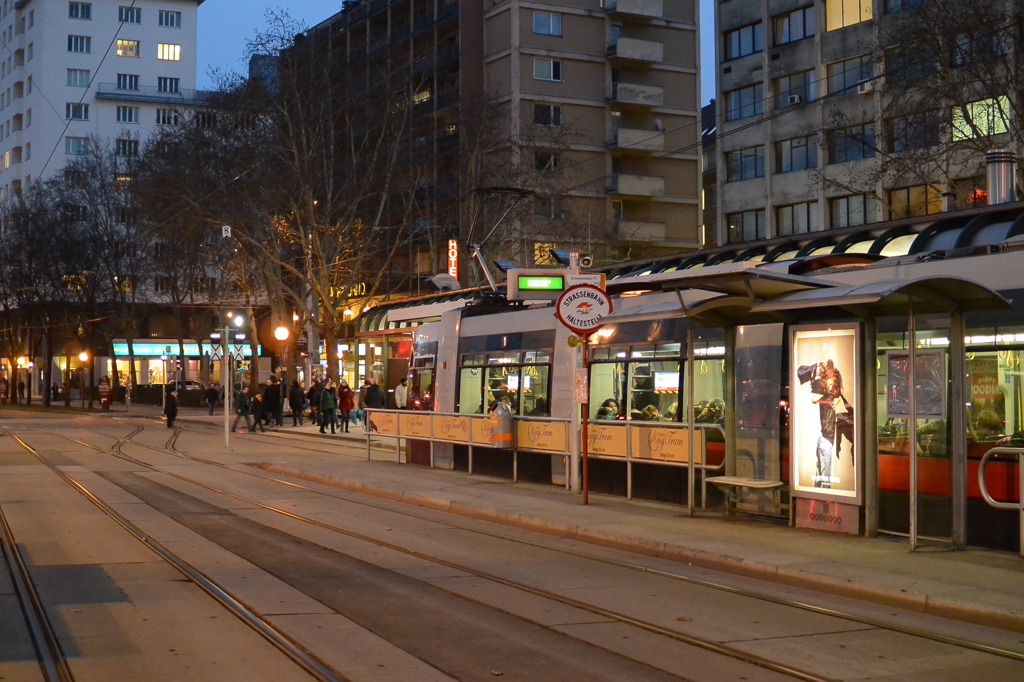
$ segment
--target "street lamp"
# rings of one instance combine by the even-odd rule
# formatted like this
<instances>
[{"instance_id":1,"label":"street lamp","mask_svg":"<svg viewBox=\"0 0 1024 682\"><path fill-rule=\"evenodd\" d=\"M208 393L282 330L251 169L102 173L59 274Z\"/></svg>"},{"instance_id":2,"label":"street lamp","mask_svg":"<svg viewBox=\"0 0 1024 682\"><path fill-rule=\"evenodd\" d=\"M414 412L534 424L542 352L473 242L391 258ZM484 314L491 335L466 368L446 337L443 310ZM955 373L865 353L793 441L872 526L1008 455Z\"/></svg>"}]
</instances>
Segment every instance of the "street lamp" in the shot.
<instances>
[{"instance_id":1,"label":"street lamp","mask_svg":"<svg viewBox=\"0 0 1024 682\"><path fill-rule=\"evenodd\" d=\"M81 406L84 411L85 407L85 369L81 366L89 362L89 356L88 352L83 350L79 355L78 358L81 364L79 368L79 387L81 402Z\"/></svg>"},{"instance_id":2,"label":"street lamp","mask_svg":"<svg viewBox=\"0 0 1024 682\"><path fill-rule=\"evenodd\" d=\"M290 335L290 330L286 327L280 326L275 329L274 333L275 339L282 342L287 340Z\"/></svg>"},{"instance_id":3,"label":"street lamp","mask_svg":"<svg viewBox=\"0 0 1024 682\"><path fill-rule=\"evenodd\" d=\"M246 320L242 314L237 315L229 311L225 325L220 331L221 353L221 380L224 387L224 437L226 449L230 447L230 415L234 384L234 380L230 373L232 364L229 353L229 349L233 340L231 324L240 329ZM230 227L225 227L225 237L230 237Z\"/></svg>"}]
</instances>

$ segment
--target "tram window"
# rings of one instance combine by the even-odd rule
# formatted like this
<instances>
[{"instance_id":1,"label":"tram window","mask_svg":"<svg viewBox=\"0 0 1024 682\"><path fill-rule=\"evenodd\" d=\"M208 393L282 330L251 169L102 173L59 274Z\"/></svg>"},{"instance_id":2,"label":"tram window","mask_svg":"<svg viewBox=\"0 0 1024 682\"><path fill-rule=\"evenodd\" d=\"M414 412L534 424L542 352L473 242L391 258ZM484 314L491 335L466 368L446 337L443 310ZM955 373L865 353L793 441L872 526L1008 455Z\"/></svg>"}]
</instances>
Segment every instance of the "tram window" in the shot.
<instances>
[{"instance_id":1,"label":"tram window","mask_svg":"<svg viewBox=\"0 0 1024 682\"><path fill-rule=\"evenodd\" d=\"M591 365L590 372L590 419L611 420L624 418L626 405L625 390L627 375L627 365L623 363L600 362Z\"/></svg>"},{"instance_id":2,"label":"tram window","mask_svg":"<svg viewBox=\"0 0 1024 682\"><path fill-rule=\"evenodd\" d=\"M679 395L680 377L680 361L658 361L646 363L632 363L632 377L629 410L629 418L648 421L678 421L680 417Z\"/></svg>"},{"instance_id":3,"label":"tram window","mask_svg":"<svg viewBox=\"0 0 1024 682\"><path fill-rule=\"evenodd\" d=\"M459 412L468 414L483 413L495 402L504 402L508 404L513 414L521 416L550 416L550 367L551 351L511 351L463 356L459 377Z\"/></svg>"},{"instance_id":4,"label":"tram window","mask_svg":"<svg viewBox=\"0 0 1024 682\"><path fill-rule=\"evenodd\" d=\"M463 367L460 372L459 381L459 412L465 414L481 414L485 412L482 400L483 378L484 369L480 367Z\"/></svg>"},{"instance_id":5,"label":"tram window","mask_svg":"<svg viewBox=\"0 0 1024 682\"><path fill-rule=\"evenodd\" d=\"M590 417L594 419L630 419L652 421L680 421L684 411L680 401L682 343L665 343L628 346L595 347L593 354L595 360L590 369ZM602 360L616 360L616 362L602 362Z\"/></svg>"}]
</instances>

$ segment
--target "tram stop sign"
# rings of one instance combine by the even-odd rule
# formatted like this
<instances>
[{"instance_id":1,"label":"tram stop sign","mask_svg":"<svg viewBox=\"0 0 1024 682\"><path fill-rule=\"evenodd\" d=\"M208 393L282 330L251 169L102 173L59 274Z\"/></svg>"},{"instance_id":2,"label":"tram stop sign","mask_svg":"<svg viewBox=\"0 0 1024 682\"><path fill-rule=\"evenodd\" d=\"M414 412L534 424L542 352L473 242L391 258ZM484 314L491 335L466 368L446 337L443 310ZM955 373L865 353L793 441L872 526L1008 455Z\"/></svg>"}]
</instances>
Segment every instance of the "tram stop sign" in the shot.
<instances>
[{"instance_id":1,"label":"tram stop sign","mask_svg":"<svg viewBox=\"0 0 1024 682\"><path fill-rule=\"evenodd\" d=\"M555 314L561 323L575 333L581 335L591 335L600 328L602 319L614 310L610 296L603 290L595 286L587 284L582 284L567 288L558 298L555 305Z\"/></svg>"}]
</instances>

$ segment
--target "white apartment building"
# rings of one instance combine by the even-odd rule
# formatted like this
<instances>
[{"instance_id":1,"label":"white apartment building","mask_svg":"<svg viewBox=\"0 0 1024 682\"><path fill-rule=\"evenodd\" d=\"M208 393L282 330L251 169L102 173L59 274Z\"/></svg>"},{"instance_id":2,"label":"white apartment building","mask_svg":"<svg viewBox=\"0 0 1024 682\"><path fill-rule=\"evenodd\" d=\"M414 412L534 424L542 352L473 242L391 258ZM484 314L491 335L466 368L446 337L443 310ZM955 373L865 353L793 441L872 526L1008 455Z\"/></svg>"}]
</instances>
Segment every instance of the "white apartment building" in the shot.
<instances>
[{"instance_id":1,"label":"white apartment building","mask_svg":"<svg viewBox=\"0 0 1024 682\"><path fill-rule=\"evenodd\" d=\"M136 154L146 138L160 125L173 123L180 108L196 101L197 8L204 0L0 0L0 200L18 193L32 181L57 173L71 157L85 153L91 137L109 141L124 155Z\"/></svg>"}]
</instances>

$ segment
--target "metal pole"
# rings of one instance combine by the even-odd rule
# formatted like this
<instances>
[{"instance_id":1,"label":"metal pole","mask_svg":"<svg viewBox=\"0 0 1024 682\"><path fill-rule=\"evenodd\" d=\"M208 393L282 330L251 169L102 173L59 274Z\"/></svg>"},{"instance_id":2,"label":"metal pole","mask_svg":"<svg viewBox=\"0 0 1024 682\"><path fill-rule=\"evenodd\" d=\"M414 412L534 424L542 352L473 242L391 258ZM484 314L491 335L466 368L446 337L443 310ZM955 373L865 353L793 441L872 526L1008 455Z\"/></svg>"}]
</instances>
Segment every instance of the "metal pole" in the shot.
<instances>
[{"instance_id":1,"label":"metal pole","mask_svg":"<svg viewBox=\"0 0 1024 682\"><path fill-rule=\"evenodd\" d=\"M911 551L916 551L918 544L918 502L917 498L918 492L917 432L916 359L916 322L911 306L908 325L908 343L909 347L908 358L908 400L909 404L908 425L908 446L910 450L910 501L909 538Z\"/></svg>"},{"instance_id":2,"label":"metal pole","mask_svg":"<svg viewBox=\"0 0 1024 682\"><path fill-rule=\"evenodd\" d=\"M951 384L949 413L950 423L950 449L949 453L952 475L952 541L955 549L965 549L967 542L967 471L968 467L967 444L965 381L967 377L964 318L962 312L955 312L950 315L950 342L949 349L951 365Z\"/></svg>"},{"instance_id":3,"label":"metal pole","mask_svg":"<svg viewBox=\"0 0 1024 682\"><path fill-rule=\"evenodd\" d=\"M736 476L736 439L738 430L737 419L736 398L737 394L735 365L736 351L736 327L727 327L724 331L724 337L726 350L725 369L725 476ZM728 516L733 513L733 504L727 495L726 500L726 511Z\"/></svg>"},{"instance_id":4,"label":"metal pole","mask_svg":"<svg viewBox=\"0 0 1024 682\"><path fill-rule=\"evenodd\" d=\"M518 482L518 451L515 449L513 449L513 482L516 483Z\"/></svg>"},{"instance_id":5,"label":"metal pole","mask_svg":"<svg viewBox=\"0 0 1024 682\"><path fill-rule=\"evenodd\" d=\"M588 454L589 448L588 432L589 412L589 386L587 391L585 399L581 407L581 425L580 438L582 466L582 504L589 505L589 458ZM588 369L588 349L590 334L584 334L581 349L581 363L585 373Z\"/></svg>"},{"instance_id":6,"label":"metal pole","mask_svg":"<svg viewBox=\"0 0 1024 682\"><path fill-rule=\"evenodd\" d=\"M580 440L581 426L580 411L574 408L572 411L571 435L570 448L570 461L569 465L570 477L570 490L577 491L581 490L580 473L580 465L581 457ZM580 352L577 347L572 350L573 366L573 375L581 367ZM573 398L575 403L575 394Z\"/></svg>"},{"instance_id":7,"label":"metal pole","mask_svg":"<svg viewBox=\"0 0 1024 682\"><path fill-rule=\"evenodd\" d=\"M687 396L686 400L687 410L688 456L688 486L687 509L688 515L693 517L695 508L695 483L697 470L694 466L695 432L694 419L694 399L695 391L694 386L695 350L694 345L693 320L687 319L687 356L685 369L687 378Z\"/></svg>"},{"instance_id":8,"label":"metal pole","mask_svg":"<svg viewBox=\"0 0 1024 682\"><path fill-rule=\"evenodd\" d=\"M865 398L862 403L861 432L863 472L865 515L865 537L873 537L877 535L879 520L878 442L877 385L877 329L874 317L864 321L863 346L861 362L863 381L863 394Z\"/></svg>"},{"instance_id":9,"label":"metal pole","mask_svg":"<svg viewBox=\"0 0 1024 682\"><path fill-rule=\"evenodd\" d=\"M468 447L468 475L473 475L473 446L471 442Z\"/></svg>"},{"instance_id":10,"label":"metal pole","mask_svg":"<svg viewBox=\"0 0 1024 682\"><path fill-rule=\"evenodd\" d=\"M230 413L233 389L233 382L229 376L230 368L230 364L228 360L228 343L227 341L229 328L225 327L222 333L221 343L222 349L222 375L221 380L224 387L224 440L226 449L230 449Z\"/></svg>"}]
</instances>

